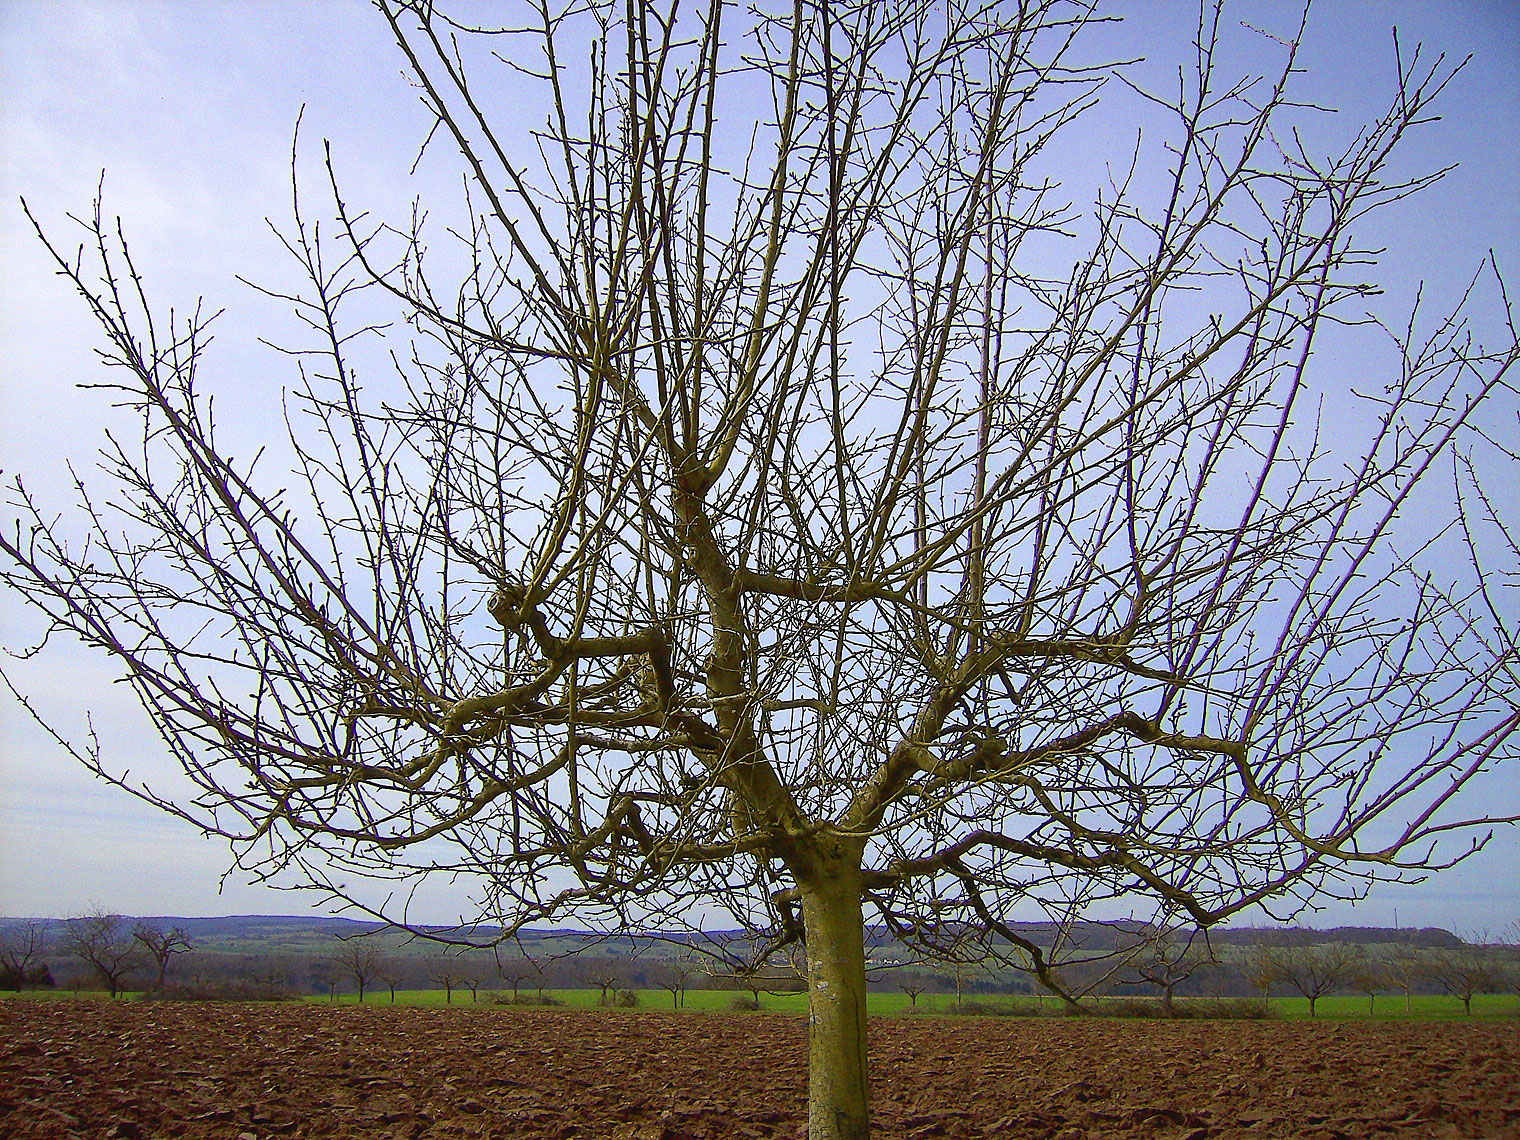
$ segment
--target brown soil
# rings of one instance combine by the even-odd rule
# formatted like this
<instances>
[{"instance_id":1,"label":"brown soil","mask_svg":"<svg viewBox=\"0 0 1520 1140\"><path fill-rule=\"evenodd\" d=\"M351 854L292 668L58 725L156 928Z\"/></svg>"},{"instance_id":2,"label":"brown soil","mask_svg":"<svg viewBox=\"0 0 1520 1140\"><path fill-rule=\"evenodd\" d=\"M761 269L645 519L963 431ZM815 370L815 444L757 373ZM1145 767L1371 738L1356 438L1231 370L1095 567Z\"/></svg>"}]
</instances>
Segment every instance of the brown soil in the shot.
<instances>
[{"instance_id":1,"label":"brown soil","mask_svg":"<svg viewBox=\"0 0 1520 1140\"><path fill-rule=\"evenodd\" d=\"M111 1140L313 1137L608 1137L617 1140L802 1136L805 1117L804 1022L782 1016L224 1004L0 1001L0 1136L18 1138L102 1137ZM1520 1137L1520 1023L1339 1024L900 1018L872 1022L873 1109L878 1137L1125 1138L1200 1140L1219 1138Z\"/></svg>"}]
</instances>

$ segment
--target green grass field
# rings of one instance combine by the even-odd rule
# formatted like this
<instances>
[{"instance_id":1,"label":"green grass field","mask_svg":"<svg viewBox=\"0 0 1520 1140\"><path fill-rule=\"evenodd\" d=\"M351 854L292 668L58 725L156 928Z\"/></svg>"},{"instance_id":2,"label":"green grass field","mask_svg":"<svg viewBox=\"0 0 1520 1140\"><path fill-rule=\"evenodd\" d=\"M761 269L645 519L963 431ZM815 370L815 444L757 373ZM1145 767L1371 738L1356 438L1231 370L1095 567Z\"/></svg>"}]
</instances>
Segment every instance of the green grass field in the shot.
<instances>
[{"instance_id":1,"label":"green grass field","mask_svg":"<svg viewBox=\"0 0 1520 1140\"><path fill-rule=\"evenodd\" d=\"M1370 1012L1366 996L1338 995L1319 999L1315 1012L1319 1020L1460 1020L1466 1016L1459 998L1441 995L1417 995L1410 1000L1407 1012L1404 996L1378 995ZM874 1015L952 1015L957 1011L954 994L920 994L915 1010L905 993L869 993L867 1010ZM450 1004L442 990L397 991L395 1003L413 1006L496 1007L496 998L509 996L505 991L481 990L478 1002L472 1002L468 989L456 991ZM1027 1016L1058 1015L1060 1002L1053 998L1038 999L1025 996L980 996L966 1003L998 1010L1008 1010ZM1511 1019L1520 1017L1520 999L1513 995L1478 995L1472 1001L1474 1019ZM732 991L688 990L682 1008L689 1012L729 1012L736 997L749 997ZM555 989L544 991L565 1009L598 1009L599 989ZM762 994L759 999L763 1011L798 1014L806 1011L806 994ZM1280 1020L1308 1020L1308 1000L1300 997L1273 997L1270 1002L1271 1017ZM613 1009L615 1013L672 1010L671 994L664 990L640 990L636 1009ZM391 1004L389 992L383 989L366 993L366 1004ZM1178 1007L1211 1006L1211 999L1178 998ZM338 1003L356 1004L355 994L339 994ZM306 996L304 1000L315 1003L328 1003L327 996ZM534 997L538 991L525 987L519 993L525 998Z\"/></svg>"},{"instance_id":2,"label":"green grass field","mask_svg":"<svg viewBox=\"0 0 1520 1140\"><path fill-rule=\"evenodd\" d=\"M1336 995L1319 999L1316 1010L1317 1020L1394 1021L1462 1020L1466 1015L1459 999L1442 995L1414 995L1407 1007L1403 995L1378 995L1370 1012L1365 995ZM869 993L868 1010L873 1015L954 1015L957 1008L954 994L920 994L915 1010L905 993ZM456 990L450 1003L443 990L397 990L394 1004L419 1007L498 1008L497 998L509 997L507 991L482 989L476 1002L466 988ZM1027 1016L1059 1016L1059 1002L1053 998L1037 999L1029 996L981 995L965 999L972 1007ZM1520 1019L1520 998L1513 994L1484 994L1472 999L1472 1017L1484 1020ZM750 996L732 991L688 990L681 1008L687 1012L730 1013L735 998ZM544 992L566 1010L599 1009L599 989L555 989ZM801 1015L806 1009L805 993L767 994L760 995L762 1011ZM1274 996L1270 1002L1270 1016L1277 1020L1308 1020L1307 998ZM612 1007L609 1012L671 1011L673 1005L668 990L638 990L639 1004L631 1009ZM0 994L0 1000L33 1000L77 996L65 990ZM366 992L365 1005L392 1005L390 993L383 988ZM1178 1007L1211 1006L1212 999L1178 998ZM355 993L338 994L334 1004L357 1005ZM304 995L302 1001L324 1005L331 999L320 995ZM103 1000L104 992L85 990L78 997ZM528 999L538 991L524 986L519 993ZM129 993L125 1000L142 998L140 993Z\"/></svg>"},{"instance_id":3,"label":"green grass field","mask_svg":"<svg viewBox=\"0 0 1520 1140\"><path fill-rule=\"evenodd\" d=\"M1456 997L1444 995L1415 995L1410 998L1406 1012L1406 999L1401 995L1378 995L1369 1012L1369 1001L1365 995L1333 995L1319 999L1316 1005L1316 1018L1351 1020L1444 1020L1461 1019L1466 1016L1461 1001ZM1520 1018L1520 999L1512 994L1482 994L1472 999L1472 1017L1486 1019ZM1308 1000L1303 998L1272 998L1270 1006L1284 1020L1308 1019Z\"/></svg>"}]
</instances>

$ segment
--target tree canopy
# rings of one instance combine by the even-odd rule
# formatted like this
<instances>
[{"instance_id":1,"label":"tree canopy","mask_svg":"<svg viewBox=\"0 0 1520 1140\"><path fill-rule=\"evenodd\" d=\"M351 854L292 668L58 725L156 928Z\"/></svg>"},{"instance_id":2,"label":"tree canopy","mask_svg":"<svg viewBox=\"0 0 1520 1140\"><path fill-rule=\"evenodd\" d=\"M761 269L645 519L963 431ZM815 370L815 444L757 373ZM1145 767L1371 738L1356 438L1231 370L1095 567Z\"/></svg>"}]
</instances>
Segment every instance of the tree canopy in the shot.
<instances>
[{"instance_id":1,"label":"tree canopy","mask_svg":"<svg viewBox=\"0 0 1520 1140\"><path fill-rule=\"evenodd\" d=\"M1372 379L1319 375L1317 349L1364 314L1377 285L1358 225L1441 175L1398 173L1398 143L1429 120L1453 65L1404 54L1384 112L1325 152L1296 133L1319 112L1296 99L1294 39L1266 78L1218 73L1219 10L1205 9L1178 88L1145 96L1171 115L1165 146L1133 145L1089 202L1062 186L1057 146L1124 77L1080 48L1098 13L1088 3L877 3L676 9L594 2L511 12L523 26L473 28L425 3L379 1L436 132L463 160L470 225L434 233L420 207L408 221L374 222L334 175L322 208L301 192L283 238L308 280L293 302L311 337L288 347L289 472L269 472L221 447L205 383L207 320L156 315L102 206L85 223L93 265L38 229L103 326L111 386L138 434L112 436L82 520L52 520L15 481L4 577L60 629L114 656L198 794L169 799L129 783L97 748L75 747L87 765L236 844L247 865L305 875L342 899L346 870L398 879L459 871L479 883L482 916L513 930L549 921L673 927L696 900L724 905L776 947L804 945L812 989L812 1126L817 1137L866 1132L862 921L882 922L929 953L978 954L999 940L1054 986L1041 952L1008 925L1012 907L1035 902L1063 915L1112 899L1205 927L1254 904L1283 905L1452 862L1506 814L1457 794L1515 751L1515 621L1483 559L1515 549L1483 484L1485 456L1514 454L1515 323L1475 331L1459 297L1439 316L1386 325L1395 368ZM1407 519L1431 496L1458 505L1451 526ZM1357 412L1326 425L1318 403L1351 388ZM518 132L495 104L512 97L543 111ZM1494 266L1474 266L1474 290L1502 288Z\"/></svg>"}]
</instances>

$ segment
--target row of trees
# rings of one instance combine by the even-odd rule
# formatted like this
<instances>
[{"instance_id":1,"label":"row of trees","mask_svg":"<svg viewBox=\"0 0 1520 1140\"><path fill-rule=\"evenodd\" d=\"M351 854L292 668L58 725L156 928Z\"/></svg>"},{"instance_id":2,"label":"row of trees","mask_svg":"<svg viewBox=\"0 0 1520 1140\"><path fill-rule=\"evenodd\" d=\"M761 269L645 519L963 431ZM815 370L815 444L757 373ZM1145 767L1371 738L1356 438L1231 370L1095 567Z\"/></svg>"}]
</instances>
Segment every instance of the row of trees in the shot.
<instances>
[{"instance_id":1,"label":"row of trees","mask_svg":"<svg viewBox=\"0 0 1520 1140\"><path fill-rule=\"evenodd\" d=\"M314 987L332 997L349 985L362 1003L367 994L383 988L394 1002L397 989L429 986L444 990L446 1004L451 1004L456 993L468 991L472 1001L478 1001L482 990L510 993L513 1004L525 1000L523 989L536 989L538 1002L544 1002L544 990L551 988L598 988L602 1005L614 1004L615 996L631 987L667 989L674 1008L684 1004L685 991L698 985L745 983L741 988L767 988L762 980L716 976L688 960L656 960L635 966L609 958L591 957L582 962L537 961L524 957L498 958L482 955L454 955L420 960L390 956L363 944L350 944L332 955L310 963L310 977Z\"/></svg>"},{"instance_id":2,"label":"row of trees","mask_svg":"<svg viewBox=\"0 0 1520 1140\"><path fill-rule=\"evenodd\" d=\"M54 986L54 966L60 956L80 964L76 982L92 979L115 997L134 983L153 991L171 987L190 996L243 992L276 995L299 991L366 996L423 988L443 989L447 1004L466 991L475 1002L483 991L510 992L513 1003L526 1000L522 991L567 988L598 988L604 1005L629 988L667 990L674 1008L683 1005L688 988L717 988L748 992L757 1004L761 993L798 990L802 974L683 954L626 960L595 953L544 959L483 953L423 957L394 954L363 940L344 941L334 952L313 957L197 952L190 966L169 974L174 959L193 950L185 930L98 911L62 922L55 936L47 922L16 923L0 936L0 989ZM1091 957L1051 955L1050 976L1057 992L1075 1009L1091 996L1154 991L1164 1016L1174 1016L1176 995L1239 996L1254 992L1268 1003L1274 989L1308 998L1311 1018L1321 997L1350 992L1367 995L1371 1011L1379 995L1403 994L1408 1010L1414 994L1440 992L1459 997L1469 1015L1475 995L1520 989L1520 937L1476 940L1431 948L1406 940L1372 945L1356 942L1313 942L1289 933L1245 947L1224 947L1196 932L1151 929ZM877 984L892 984L915 1002L924 992L1041 992L1041 981L1027 972L999 969L996 962L947 968L928 963L900 963L878 972Z\"/></svg>"},{"instance_id":3,"label":"row of trees","mask_svg":"<svg viewBox=\"0 0 1520 1140\"><path fill-rule=\"evenodd\" d=\"M1460 999L1470 1017L1472 999L1479 994L1520 990L1520 964L1511 949L1475 944L1420 953L1398 945L1376 955L1354 944L1337 943L1313 946L1263 947L1252 953L1244 968L1266 1001L1273 985L1280 983L1309 1000L1310 1017L1314 1016L1318 999L1337 993L1354 992L1367 995L1370 1012L1380 994L1403 993L1407 1007L1424 982Z\"/></svg>"},{"instance_id":4,"label":"row of trees","mask_svg":"<svg viewBox=\"0 0 1520 1140\"><path fill-rule=\"evenodd\" d=\"M442 988L451 1004L456 992L468 991L476 1001L482 989L510 989L515 1001L526 982L537 989L599 987L606 1004L610 995L631 986L667 989L678 1006L690 986L703 984L762 991L777 981L764 971L745 971L738 959L712 954L705 969L690 955L631 963L593 954L539 959L490 953L450 954L428 958L392 954L364 940L345 941L332 953L314 956L196 953L192 965L169 974L174 959L194 949L185 930L98 910L55 924L45 920L18 921L0 933L0 989L52 988L60 959L78 964L73 983L95 982L115 997L134 985L161 992L170 984L189 995L246 992L269 994L310 990L333 997L349 988L362 1000L377 989L387 991L393 1001L397 989Z\"/></svg>"},{"instance_id":5,"label":"row of trees","mask_svg":"<svg viewBox=\"0 0 1520 1140\"><path fill-rule=\"evenodd\" d=\"M936 971L930 963L911 964L897 974L894 984L914 1002L921 993L955 991L958 1001L967 993L1054 991L1074 1013L1090 1007L1090 998L1155 994L1163 1017L1175 1016L1177 996L1238 997L1256 994L1267 1004L1274 989L1307 997L1313 1017L1319 998L1349 991L1367 995L1371 1007L1379 995L1403 993L1408 1010L1415 994L1445 993L1461 998L1469 1015L1473 996L1520 989L1520 944L1514 937L1498 940L1483 937L1430 948L1409 940L1380 943L1312 941L1298 930L1243 946L1226 945L1197 931L1165 931L1090 953L1050 951L1049 976L1056 986L1046 987L1028 971L998 968L996 964L969 964L950 971Z\"/></svg>"},{"instance_id":6,"label":"row of trees","mask_svg":"<svg viewBox=\"0 0 1520 1140\"><path fill-rule=\"evenodd\" d=\"M56 984L47 957L55 951L82 962L114 998L124 989L128 977L146 970L151 972L151 987L163 989L172 959L191 950L190 939L180 926L167 929L141 919L134 923L120 915L98 910L64 921L55 945L49 922L33 920L16 924L0 940L0 989L20 990L25 987L49 987Z\"/></svg>"}]
</instances>

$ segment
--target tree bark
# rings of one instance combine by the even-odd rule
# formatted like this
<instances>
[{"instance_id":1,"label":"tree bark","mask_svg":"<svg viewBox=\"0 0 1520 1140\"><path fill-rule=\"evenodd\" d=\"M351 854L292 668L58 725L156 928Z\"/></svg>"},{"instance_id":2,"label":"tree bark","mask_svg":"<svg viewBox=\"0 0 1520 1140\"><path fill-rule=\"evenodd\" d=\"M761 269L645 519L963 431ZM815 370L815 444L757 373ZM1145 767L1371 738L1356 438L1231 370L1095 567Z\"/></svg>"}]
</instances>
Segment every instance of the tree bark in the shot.
<instances>
[{"instance_id":1,"label":"tree bark","mask_svg":"<svg viewBox=\"0 0 1520 1140\"><path fill-rule=\"evenodd\" d=\"M865 1140L869 1136L866 999L860 867L833 865L827 873L801 890L809 982L809 1140Z\"/></svg>"}]
</instances>

